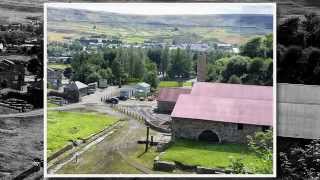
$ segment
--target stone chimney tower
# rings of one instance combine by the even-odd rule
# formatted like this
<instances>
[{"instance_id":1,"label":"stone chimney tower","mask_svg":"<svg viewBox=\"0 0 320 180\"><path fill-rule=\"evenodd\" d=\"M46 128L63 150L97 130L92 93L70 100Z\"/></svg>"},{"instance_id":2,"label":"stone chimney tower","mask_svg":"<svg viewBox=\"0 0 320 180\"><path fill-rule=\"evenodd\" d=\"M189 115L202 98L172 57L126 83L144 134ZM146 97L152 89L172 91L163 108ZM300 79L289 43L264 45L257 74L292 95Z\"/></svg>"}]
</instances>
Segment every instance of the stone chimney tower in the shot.
<instances>
[{"instance_id":1,"label":"stone chimney tower","mask_svg":"<svg viewBox=\"0 0 320 180\"><path fill-rule=\"evenodd\" d=\"M197 61L197 82L204 82L207 78L207 54L205 53L203 53L198 56L200 56Z\"/></svg>"}]
</instances>

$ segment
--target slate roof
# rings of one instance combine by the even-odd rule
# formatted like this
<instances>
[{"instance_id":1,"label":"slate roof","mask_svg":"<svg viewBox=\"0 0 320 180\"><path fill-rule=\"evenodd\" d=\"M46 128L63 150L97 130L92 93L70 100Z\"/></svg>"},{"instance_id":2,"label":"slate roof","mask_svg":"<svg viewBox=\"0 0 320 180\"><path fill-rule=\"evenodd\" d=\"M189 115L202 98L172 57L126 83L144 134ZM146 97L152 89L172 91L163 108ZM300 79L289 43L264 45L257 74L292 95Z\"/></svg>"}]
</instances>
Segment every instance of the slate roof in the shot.
<instances>
[{"instance_id":1,"label":"slate roof","mask_svg":"<svg viewBox=\"0 0 320 180\"><path fill-rule=\"evenodd\" d=\"M147 83L143 82L139 83L138 82L137 86L144 87L149 87L151 86Z\"/></svg>"},{"instance_id":2,"label":"slate roof","mask_svg":"<svg viewBox=\"0 0 320 180\"><path fill-rule=\"evenodd\" d=\"M79 81L75 81L75 84L79 90L80 89L81 89L89 87L85 84Z\"/></svg>"},{"instance_id":3,"label":"slate roof","mask_svg":"<svg viewBox=\"0 0 320 180\"><path fill-rule=\"evenodd\" d=\"M180 95L172 113L171 116L174 117L212 121L247 124L260 125L272 126L273 122L273 110L272 101L256 100L247 99L227 98L222 98L203 96L197 96L181 94L183 95Z\"/></svg>"},{"instance_id":4,"label":"slate roof","mask_svg":"<svg viewBox=\"0 0 320 180\"><path fill-rule=\"evenodd\" d=\"M205 120L223 122L247 124L258 125L273 126L273 107L272 86L238 85L240 84L209 83L200 82L194 84L190 94L181 94L178 99L171 115L173 117L192 119Z\"/></svg>"},{"instance_id":5,"label":"slate roof","mask_svg":"<svg viewBox=\"0 0 320 180\"><path fill-rule=\"evenodd\" d=\"M217 83L199 82L194 84L192 88L191 94L193 95L200 96L215 97L226 98L240 98L247 99L266 100L273 100L273 90L272 92L273 87L272 86L268 86L246 85L237 84Z\"/></svg>"},{"instance_id":6,"label":"slate roof","mask_svg":"<svg viewBox=\"0 0 320 180\"><path fill-rule=\"evenodd\" d=\"M191 88L161 88L159 92L159 94L157 98L157 101L174 102L176 102L180 94L190 94L191 90Z\"/></svg>"}]
</instances>

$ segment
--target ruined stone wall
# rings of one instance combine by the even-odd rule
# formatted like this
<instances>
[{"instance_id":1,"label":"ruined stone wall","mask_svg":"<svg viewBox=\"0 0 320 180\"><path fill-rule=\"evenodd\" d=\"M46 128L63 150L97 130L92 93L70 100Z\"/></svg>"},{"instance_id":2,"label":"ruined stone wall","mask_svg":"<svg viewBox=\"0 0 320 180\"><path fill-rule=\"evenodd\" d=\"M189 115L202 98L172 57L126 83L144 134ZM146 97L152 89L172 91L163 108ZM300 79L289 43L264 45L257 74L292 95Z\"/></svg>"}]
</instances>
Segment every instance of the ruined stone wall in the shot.
<instances>
[{"instance_id":1,"label":"ruined stone wall","mask_svg":"<svg viewBox=\"0 0 320 180\"><path fill-rule=\"evenodd\" d=\"M258 131L262 131L262 126L252 125L243 124L243 129L238 131L238 125L234 123L215 122L211 121L203 120L185 119L172 117L172 123L173 137L178 138L184 138L198 140L199 135L206 130L210 130L217 134L221 143L247 143L246 135L252 135Z\"/></svg>"}]
</instances>

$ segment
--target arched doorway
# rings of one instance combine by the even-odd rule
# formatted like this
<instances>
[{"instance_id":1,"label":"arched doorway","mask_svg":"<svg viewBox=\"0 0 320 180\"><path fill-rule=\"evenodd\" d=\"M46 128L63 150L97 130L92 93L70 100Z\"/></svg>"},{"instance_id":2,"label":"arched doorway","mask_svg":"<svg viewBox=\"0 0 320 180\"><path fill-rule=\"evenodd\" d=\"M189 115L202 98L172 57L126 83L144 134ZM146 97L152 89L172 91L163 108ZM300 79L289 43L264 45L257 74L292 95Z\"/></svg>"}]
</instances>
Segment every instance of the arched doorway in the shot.
<instances>
[{"instance_id":1,"label":"arched doorway","mask_svg":"<svg viewBox=\"0 0 320 180\"><path fill-rule=\"evenodd\" d=\"M210 130L206 130L204 131L199 135L198 140L203 141L211 142L215 143L219 143L220 141L218 135L214 132Z\"/></svg>"}]
</instances>

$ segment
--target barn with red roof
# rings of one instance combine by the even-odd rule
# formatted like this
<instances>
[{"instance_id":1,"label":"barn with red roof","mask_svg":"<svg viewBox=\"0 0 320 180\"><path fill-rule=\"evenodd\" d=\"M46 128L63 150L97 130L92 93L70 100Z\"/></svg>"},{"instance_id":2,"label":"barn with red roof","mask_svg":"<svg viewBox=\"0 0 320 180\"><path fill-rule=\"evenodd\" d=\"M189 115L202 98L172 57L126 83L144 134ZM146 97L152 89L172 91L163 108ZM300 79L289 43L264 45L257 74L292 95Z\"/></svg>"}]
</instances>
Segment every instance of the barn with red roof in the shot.
<instances>
[{"instance_id":1,"label":"barn with red roof","mask_svg":"<svg viewBox=\"0 0 320 180\"><path fill-rule=\"evenodd\" d=\"M172 129L175 138L183 138L212 141L217 142L246 143L247 135L252 135L258 131L263 131L272 127L273 121L273 93L272 86L243 85L237 84L211 83L200 82L195 84L192 89L190 94L180 94L177 100L171 116L172 120Z\"/></svg>"},{"instance_id":2,"label":"barn with red roof","mask_svg":"<svg viewBox=\"0 0 320 180\"><path fill-rule=\"evenodd\" d=\"M158 95L157 100L158 107L157 108L159 112L167 113L171 113L174 107L179 96L179 95L184 94L190 94L191 90L191 88L186 88L180 87L182 88L161 88Z\"/></svg>"}]
</instances>

